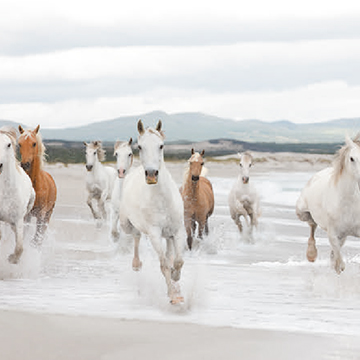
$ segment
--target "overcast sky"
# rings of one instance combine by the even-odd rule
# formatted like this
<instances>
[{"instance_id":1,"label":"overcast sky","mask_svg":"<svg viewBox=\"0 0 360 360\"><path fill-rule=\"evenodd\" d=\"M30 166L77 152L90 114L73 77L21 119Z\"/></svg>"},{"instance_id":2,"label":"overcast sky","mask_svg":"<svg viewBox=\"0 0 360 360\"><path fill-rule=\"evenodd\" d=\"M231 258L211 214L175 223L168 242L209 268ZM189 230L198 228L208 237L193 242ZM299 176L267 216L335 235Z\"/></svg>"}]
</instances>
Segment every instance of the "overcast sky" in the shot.
<instances>
[{"instance_id":1,"label":"overcast sky","mask_svg":"<svg viewBox=\"0 0 360 360\"><path fill-rule=\"evenodd\" d=\"M137 115L155 110L161 110L171 113L195 111L232 119L288 120L299 123L317 122L346 117L360 117L360 1L303 0L295 2L286 0L187 1L129 0L78 1L2 0L0 18L0 119L18 121L30 126L39 124L43 127L68 127L129 115Z\"/></svg>"}]
</instances>

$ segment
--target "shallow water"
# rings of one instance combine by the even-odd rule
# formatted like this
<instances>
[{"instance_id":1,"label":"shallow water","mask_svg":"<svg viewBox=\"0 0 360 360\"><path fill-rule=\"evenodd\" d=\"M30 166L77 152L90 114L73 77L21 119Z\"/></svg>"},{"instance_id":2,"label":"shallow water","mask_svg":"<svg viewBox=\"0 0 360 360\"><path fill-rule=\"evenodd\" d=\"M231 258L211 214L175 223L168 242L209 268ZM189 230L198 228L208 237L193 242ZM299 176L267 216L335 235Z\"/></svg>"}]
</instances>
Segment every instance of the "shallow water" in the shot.
<instances>
[{"instance_id":1,"label":"shallow water","mask_svg":"<svg viewBox=\"0 0 360 360\"><path fill-rule=\"evenodd\" d=\"M7 262L7 257L13 247L11 230L3 224L3 239L0 246L0 308L55 313L97 315L130 319L144 319L187 322L220 326L225 325L244 328L257 328L358 335L360 331L360 241L350 237L342 250L347 269L339 276L331 269L329 257L330 249L326 235L321 229L317 233L319 257L313 265L305 260L306 244L309 231L307 224L301 223L296 217L294 208L297 197L311 174L290 172L253 175L252 179L261 197L262 216L252 241L240 235L228 212L227 195L236 178L210 177L214 187L216 205L214 214L210 219L210 236L199 242L194 251L185 253L181 284L185 302L182 306L171 306L166 296L165 282L160 272L158 260L147 239L143 236L140 251L143 263L141 272L136 273L131 270L132 255L131 240L123 238L120 246L110 241L108 224L101 229L97 229L85 204L82 172L78 172L72 183L72 178L60 189L58 202L48 233L41 252L28 245L34 229L33 223L26 229L25 252L19 265L12 265Z\"/></svg>"}]
</instances>

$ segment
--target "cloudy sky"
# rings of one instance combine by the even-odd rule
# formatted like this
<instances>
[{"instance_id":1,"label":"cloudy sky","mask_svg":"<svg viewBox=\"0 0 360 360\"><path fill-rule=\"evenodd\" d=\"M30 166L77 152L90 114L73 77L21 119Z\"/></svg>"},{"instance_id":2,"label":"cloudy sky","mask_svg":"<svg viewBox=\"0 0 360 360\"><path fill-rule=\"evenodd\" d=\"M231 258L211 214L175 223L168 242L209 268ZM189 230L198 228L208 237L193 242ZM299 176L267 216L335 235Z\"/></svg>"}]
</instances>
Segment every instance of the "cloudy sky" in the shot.
<instances>
[{"instance_id":1,"label":"cloudy sky","mask_svg":"<svg viewBox=\"0 0 360 360\"><path fill-rule=\"evenodd\" d=\"M286 0L206 1L118 0L63 0L54 2L50 0L2 0L0 18L0 119L18 121L32 127L40 123L42 127L67 127L129 115L136 115L155 110L162 110L171 113L195 111L233 119L259 119L267 121L285 119L300 123L316 122L345 117L360 117L360 1L304 0L295 2Z\"/></svg>"}]
</instances>

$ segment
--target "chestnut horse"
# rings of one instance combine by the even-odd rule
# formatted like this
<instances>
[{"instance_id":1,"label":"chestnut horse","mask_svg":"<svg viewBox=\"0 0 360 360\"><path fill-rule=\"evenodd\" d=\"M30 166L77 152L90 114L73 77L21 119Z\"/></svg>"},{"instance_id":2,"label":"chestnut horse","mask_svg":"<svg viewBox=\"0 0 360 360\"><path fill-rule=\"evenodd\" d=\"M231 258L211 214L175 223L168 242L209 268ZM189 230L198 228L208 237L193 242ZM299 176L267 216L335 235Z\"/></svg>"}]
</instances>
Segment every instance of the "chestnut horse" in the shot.
<instances>
[{"instance_id":1,"label":"chestnut horse","mask_svg":"<svg viewBox=\"0 0 360 360\"><path fill-rule=\"evenodd\" d=\"M201 153L195 152L193 148L191 151L191 156L188 162L189 166L184 175L184 181L180 190L184 204L184 219L187 236L187 241L189 249L191 250L193 241L193 236L196 229L196 221L198 224L198 238L202 238L204 228L207 236L209 232L208 225L208 218L212 215L214 208L214 195L211 183L207 178L201 175L203 168L204 162L203 158L205 151L204 149Z\"/></svg>"},{"instance_id":2,"label":"chestnut horse","mask_svg":"<svg viewBox=\"0 0 360 360\"><path fill-rule=\"evenodd\" d=\"M55 205L57 191L55 183L51 175L47 172L43 170L45 152L45 148L39 132L40 124L33 130L25 130L19 125L20 136L18 140L21 158L21 165L30 178L36 195L35 202L30 214L36 218L36 232L32 242L37 246L41 245L48 224Z\"/></svg>"}]
</instances>

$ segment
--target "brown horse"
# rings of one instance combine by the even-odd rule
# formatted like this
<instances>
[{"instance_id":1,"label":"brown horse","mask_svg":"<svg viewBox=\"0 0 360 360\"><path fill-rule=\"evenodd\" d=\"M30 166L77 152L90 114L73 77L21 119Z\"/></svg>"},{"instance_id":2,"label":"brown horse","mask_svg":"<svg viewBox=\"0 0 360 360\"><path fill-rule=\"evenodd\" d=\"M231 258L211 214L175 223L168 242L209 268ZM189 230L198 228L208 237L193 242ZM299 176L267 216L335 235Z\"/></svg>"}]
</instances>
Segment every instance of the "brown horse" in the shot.
<instances>
[{"instance_id":1,"label":"brown horse","mask_svg":"<svg viewBox=\"0 0 360 360\"><path fill-rule=\"evenodd\" d=\"M45 148L39 132L40 124L33 130L25 130L19 125L20 136L18 140L21 158L21 165L30 178L36 195L35 202L30 214L36 218L36 232L33 241L34 245L41 245L43 237L45 232L55 205L57 191L55 183L53 179L49 173L43 170L43 166L45 153Z\"/></svg>"},{"instance_id":2,"label":"brown horse","mask_svg":"<svg viewBox=\"0 0 360 360\"><path fill-rule=\"evenodd\" d=\"M198 237L202 238L204 228L207 236L209 232L208 225L208 218L212 215L214 208L214 196L212 186L208 179L201 175L204 163L203 156L206 150L203 150L200 154L192 149L191 152L191 156L188 162L189 166L185 173L183 185L180 190L184 204L184 220L187 233L187 241L189 249L191 250L193 241L193 236L196 229L196 221L198 224Z\"/></svg>"}]
</instances>

